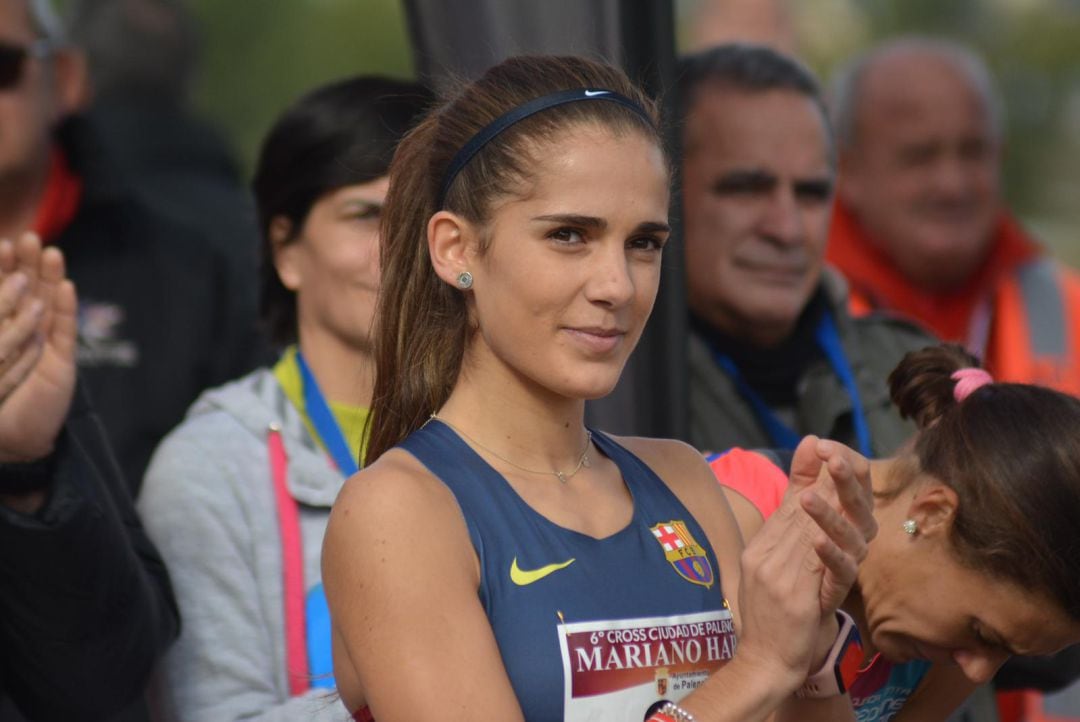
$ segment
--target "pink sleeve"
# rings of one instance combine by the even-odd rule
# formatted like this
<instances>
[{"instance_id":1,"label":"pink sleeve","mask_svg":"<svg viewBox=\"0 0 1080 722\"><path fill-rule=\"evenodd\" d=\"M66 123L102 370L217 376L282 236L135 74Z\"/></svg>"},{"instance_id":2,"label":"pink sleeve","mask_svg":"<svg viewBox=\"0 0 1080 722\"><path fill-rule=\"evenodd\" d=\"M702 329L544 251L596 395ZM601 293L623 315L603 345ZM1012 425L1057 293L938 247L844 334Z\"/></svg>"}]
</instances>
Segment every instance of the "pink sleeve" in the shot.
<instances>
[{"instance_id":1,"label":"pink sleeve","mask_svg":"<svg viewBox=\"0 0 1080 722\"><path fill-rule=\"evenodd\" d=\"M710 460L710 465L720 484L737 492L751 502L766 520L779 506L788 484L788 478L783 471L762 455L739 448L734 448Z\"/></svg>"}]
</instances>

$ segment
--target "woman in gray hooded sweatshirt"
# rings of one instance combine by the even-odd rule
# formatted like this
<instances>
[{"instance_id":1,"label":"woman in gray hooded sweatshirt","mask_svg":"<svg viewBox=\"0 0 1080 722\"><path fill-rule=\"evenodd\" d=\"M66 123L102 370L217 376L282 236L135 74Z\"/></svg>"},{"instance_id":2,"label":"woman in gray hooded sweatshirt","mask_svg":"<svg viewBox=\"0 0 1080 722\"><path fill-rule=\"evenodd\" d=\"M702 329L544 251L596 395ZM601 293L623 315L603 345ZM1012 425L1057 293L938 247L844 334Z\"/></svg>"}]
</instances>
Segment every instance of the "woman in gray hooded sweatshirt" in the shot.
<instances>
[{"instance_id":1,"label":"woman in gray hooded sweatshirt","mask_svg":"<svg viewBox=\"0 0 1080 722\"><path fill-rule=\"evenodd\" d=\"M285 350L275 365L205 393L155 451L137 504L148 531L168 565L182 616L182 634L164 661L162 700L164 717L185 720L335 720L348 718L334 697L329 625L320 577L320 549L330 508L344 480L361 465L374 373L370 330L379 282L378 223L387 184L386 174L396 144L430 101L429 92L416 84L372 77L357 77L326 85L304 96L277 121L263 145L254 182L263 242L261 311L272 337Z\"/></svg>"}]
</instances>

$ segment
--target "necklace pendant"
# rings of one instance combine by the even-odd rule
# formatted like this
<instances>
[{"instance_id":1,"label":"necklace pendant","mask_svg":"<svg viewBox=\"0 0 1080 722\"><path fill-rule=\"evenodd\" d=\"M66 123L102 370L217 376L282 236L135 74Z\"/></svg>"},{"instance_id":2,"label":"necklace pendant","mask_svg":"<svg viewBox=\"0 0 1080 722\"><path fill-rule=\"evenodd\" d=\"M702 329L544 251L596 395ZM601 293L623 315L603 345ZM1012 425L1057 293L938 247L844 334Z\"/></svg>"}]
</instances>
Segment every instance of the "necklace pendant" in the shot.
<instances>
[{"instance_id":1,"label":"necklace pendant","mask_svg":"<svg viewBox=\"0 0 1080 722\"><path fill-rule=\"evenodd\" d=\"M567 480L563 472L559 471L556 471L552 473L554 473L562 484L566 484Z\"/></svg>"}]
</instances>

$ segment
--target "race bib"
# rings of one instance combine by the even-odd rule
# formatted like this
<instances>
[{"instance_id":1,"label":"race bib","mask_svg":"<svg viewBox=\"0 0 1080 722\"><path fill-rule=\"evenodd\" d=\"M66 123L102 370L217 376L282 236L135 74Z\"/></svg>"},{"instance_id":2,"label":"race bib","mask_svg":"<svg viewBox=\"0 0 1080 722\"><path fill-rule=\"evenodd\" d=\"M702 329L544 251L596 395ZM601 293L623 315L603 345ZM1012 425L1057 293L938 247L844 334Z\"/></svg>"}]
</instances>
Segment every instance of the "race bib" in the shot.
<instances>
[{"instance_id":1,"label":"race bib","mask_svg":"<svg viewBox=\"0 0 1080 722\"><path fill-rule=\"evenodd\" d=\"M677 702L706 680L711 673L728 662L735 652L736 640L730 609L678 616L558 624L564 674L564 722L580 722L606 720L644 720L664 701Z\"/></svg>"}]
</instances>

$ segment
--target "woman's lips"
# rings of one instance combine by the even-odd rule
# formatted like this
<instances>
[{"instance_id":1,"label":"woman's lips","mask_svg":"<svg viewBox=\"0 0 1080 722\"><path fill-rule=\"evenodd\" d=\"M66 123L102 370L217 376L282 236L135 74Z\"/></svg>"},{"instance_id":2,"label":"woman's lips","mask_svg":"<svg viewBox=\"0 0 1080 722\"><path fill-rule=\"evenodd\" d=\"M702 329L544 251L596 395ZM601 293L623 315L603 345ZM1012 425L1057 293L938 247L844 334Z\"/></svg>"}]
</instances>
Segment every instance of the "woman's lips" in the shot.
<instances>
[{"instance_id":1,"label":"woman's lips","mask_svg":"<svg viewBox=\"0 0 1080 722\"><path fill-rule=\"evenodd\" d=\"M588 327L567 327L563 329L573 338L576 343L592 352L601 354L610 352L616 348L625 336L625 332L620 329L614 328Z\"/></svg>"}]
</instances>

